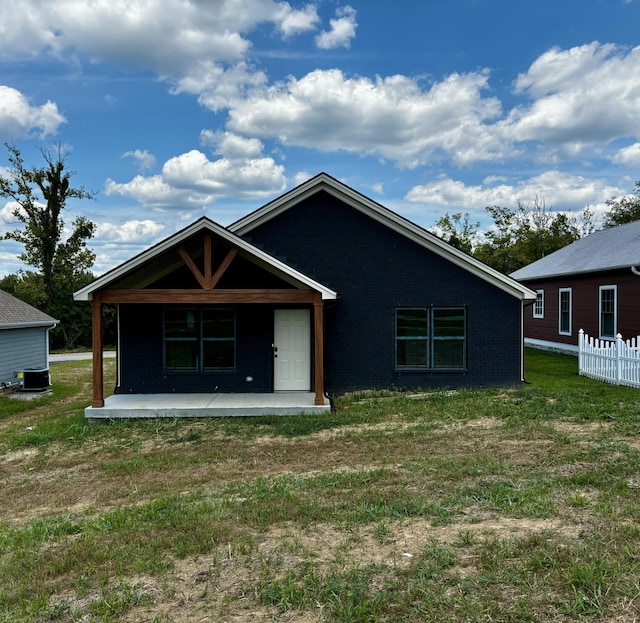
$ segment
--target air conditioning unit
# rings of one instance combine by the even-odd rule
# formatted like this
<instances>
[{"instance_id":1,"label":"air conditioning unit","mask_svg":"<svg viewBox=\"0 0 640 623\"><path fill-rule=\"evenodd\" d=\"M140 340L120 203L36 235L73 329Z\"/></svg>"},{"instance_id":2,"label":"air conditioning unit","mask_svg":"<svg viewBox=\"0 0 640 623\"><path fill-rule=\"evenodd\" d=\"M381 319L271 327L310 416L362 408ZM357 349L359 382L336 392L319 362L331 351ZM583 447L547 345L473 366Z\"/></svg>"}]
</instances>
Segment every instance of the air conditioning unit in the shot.
<instances>
[{"instance_id":1,"label":"air conditioning unit","mask_svg":"<svg viewBox=\"0 0 640 623\"><path fill-rule=\"evenodd\" d=\"M40 369L31 368L23 370L23 390L28 391L45 391L50 385L50 380L49 369L44 368Z\"/></svg>"}]
</instances>

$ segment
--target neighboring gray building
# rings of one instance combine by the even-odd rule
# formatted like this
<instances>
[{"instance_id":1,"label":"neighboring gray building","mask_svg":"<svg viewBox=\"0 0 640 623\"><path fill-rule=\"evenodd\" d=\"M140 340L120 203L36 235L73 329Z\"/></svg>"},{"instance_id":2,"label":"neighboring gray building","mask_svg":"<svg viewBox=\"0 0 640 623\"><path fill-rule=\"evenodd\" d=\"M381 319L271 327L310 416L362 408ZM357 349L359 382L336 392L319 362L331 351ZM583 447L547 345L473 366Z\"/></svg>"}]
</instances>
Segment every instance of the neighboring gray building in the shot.
<instances>
[{"instance_id":1,"label":"neighboring gray building","mask_svg":"<svg viewBox=\"0 0 640 623\"><path fill-rule=\"evenodd\" d=\"M49 330L55 327L58 321L28 304L1 290L0 291L0 387L15 384L18 380L17 373L26 369L49 369Z\"/></svg>"}]
</instances>

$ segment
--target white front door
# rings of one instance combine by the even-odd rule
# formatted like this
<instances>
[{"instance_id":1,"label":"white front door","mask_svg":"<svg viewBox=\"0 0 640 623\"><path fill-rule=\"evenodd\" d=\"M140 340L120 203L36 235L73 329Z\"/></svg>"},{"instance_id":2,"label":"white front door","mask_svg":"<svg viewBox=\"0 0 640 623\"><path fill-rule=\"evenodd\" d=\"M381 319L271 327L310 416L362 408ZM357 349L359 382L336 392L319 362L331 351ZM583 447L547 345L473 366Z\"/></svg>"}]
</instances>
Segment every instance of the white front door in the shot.
<instances>
[{"instance_id":1,"label":"white front door","mask_svg":"<svg viewBox=\"0 0 640 623\"><path fill-rule=\"evenodd\" d=\"M276 309L274 313L274 391L310 391L311 352L310 347L310 313L308 309Z\"/></svg>"}]
</instances>

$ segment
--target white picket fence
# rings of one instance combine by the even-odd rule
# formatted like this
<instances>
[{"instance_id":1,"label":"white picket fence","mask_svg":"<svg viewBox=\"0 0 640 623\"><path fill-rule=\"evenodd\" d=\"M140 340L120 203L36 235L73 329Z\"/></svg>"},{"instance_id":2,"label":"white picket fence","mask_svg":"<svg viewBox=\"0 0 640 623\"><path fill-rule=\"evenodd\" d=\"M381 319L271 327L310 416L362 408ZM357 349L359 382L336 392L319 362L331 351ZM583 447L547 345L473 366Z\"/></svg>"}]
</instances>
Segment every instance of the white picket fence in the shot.
<instances>
[{"instance_id":1,"label":"white picket fence","mask_svg":"<svg viewBox=\"0 0 640 623\"><path fill-rule=\"evenodd\" d=\"M619 385L625 385L635 387L640 387L640 336L623 341L621 334L617 334L616 339L612 341L596 339L587 335L580 329L578 338L579 346L579 374Z\"/></svg>"}]
</instances>

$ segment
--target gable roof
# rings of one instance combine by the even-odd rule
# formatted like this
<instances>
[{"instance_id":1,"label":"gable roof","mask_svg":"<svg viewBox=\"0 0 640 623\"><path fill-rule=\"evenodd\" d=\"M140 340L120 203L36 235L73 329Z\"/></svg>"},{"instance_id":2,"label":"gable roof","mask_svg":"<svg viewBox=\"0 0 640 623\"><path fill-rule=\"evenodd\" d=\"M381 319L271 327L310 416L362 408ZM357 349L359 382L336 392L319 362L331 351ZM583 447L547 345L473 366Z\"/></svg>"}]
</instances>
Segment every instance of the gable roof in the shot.
<instances>
[{"instance_id":1,"label":"gable roof","mask_svg":"<svg viewBox=\"0 0 640 623\"><path fill-rule=\"evenodd\" d=\"M520 280L547 278L576 274L628 268L635 266L640 266L640 220L607 229L597 231L555 252L512 273L511 277Z\"/></svg>"},{"instance_id":2,"label":"gable roof","mask_svg":"<svg viewBox=\"0 0 640 623\"><path fill-rule=\"evenodd\" d=\"M274 274L291 284L299 288L308 288L320 293L323 299L337 299L337 293L239 237L206 217L202 217L195 222L104 274L88 285L74 293L74 299L80 301L92 300L93 293L106 288L137 270L143 269L144 265L184 242L191 237L203 231L208 231L240 249L241 254L257 265Z\"/></svg>"},{"instance_id":3,"label":"gable roof","mask_svg":"<svg viewBox=\"0 0 640 623\"><path fill-rule=\"evenodd\" d=\"M230 225L227 229L235 234L242 236L248 233L253 229L282 213L319 191L325 191L352 207L386 226L513 296L521 300L535 300L535 293L525 286L450 245L435 235L346 185L325 173L320 173L278 198Z\"/></svg>"},{"instance_id":4,"label":"gable roof","mask_svg":"<svg viewBox=\"0 0 640 623\"><path fill-rule=\"evenodd\" d=\"M36 327L44 327L48 326L52 328L59 322L50 316L4 291L0 289L0 329L6 329Z\"/></svg>"}]
</instances>

